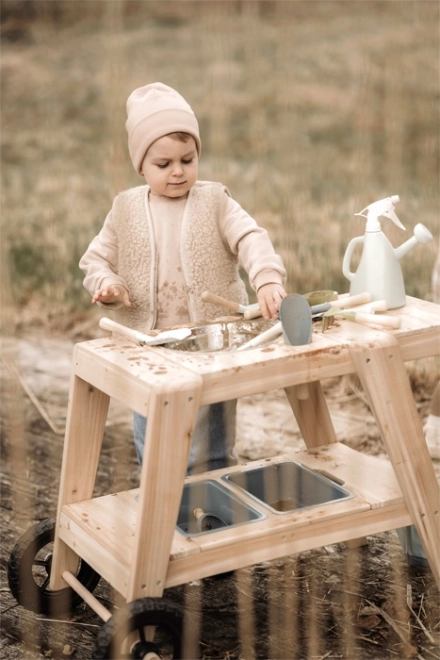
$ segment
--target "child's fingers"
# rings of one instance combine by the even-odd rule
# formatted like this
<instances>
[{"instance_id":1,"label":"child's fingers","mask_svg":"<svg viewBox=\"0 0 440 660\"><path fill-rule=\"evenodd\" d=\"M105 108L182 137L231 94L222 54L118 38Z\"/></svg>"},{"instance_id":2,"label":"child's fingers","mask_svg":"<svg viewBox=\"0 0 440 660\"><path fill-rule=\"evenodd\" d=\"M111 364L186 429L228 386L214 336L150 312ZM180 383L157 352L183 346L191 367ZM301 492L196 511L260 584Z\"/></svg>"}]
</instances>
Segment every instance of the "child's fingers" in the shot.
<instances>
[{"instance_id":1,"label":"child's fingers","mask_svg":"<svg viewBox=\"0 0 440 660\"><path fill-rule=\"evenodd\" d=\"M276 303L275 303L272 295L266 295L268 294L262 296L259 300L261 313L264 319L268 320L272 318L278 318L278 311Z\"/></svg>"},{"instance_id":2,"label":"child's fingers","mask_svg":"<svg viewBox=\"0 0 440 660\"><path fill-rule=\"evenodd\" d=\"M131 307L131 302L130 300L128 291L124 289L123 292L122 301L125 307Z\"/></svg>"},{"instance_id":3,"label":"child's fingers","mask_svg":"<svg viewBox=\"0 0 440 660\"><path fill-rule=\"evenodd\" d=\"M258 293L258 297L262 316L267 320L272 319L278 319L278 314L282 299L286 294L284 288L275 284L268 284L261 288Z\"/></svg>"},{"instance_id":4,"label":"child's fingers","mask_svg":"<svg viewBox=\"0 0 440 660\"><path fill-rule=\"evenodd\" d=\"M107 304L121 301L123 305L127 307L131 307L131 303L128 292L125 288L121 286L114 285L97 290L92 298L92 303L100 302L104 304Z\"/></svg>"},{"instance_id":5,"label":"child's fingers","mask_svg":"<svg viewBox=\"0 0 440 660\"><path fill-rule=\"evenodd\" d=\"M270 317L270 312L268 307L264 298L263 298L259 300L260 311L262 316L267 321Z\"/></svg>"},{"instance_id":6,"label":"child's fingers","mask_svg":"<svg viewBox=\"0 0 440 660\"><path fill-rule=\"evenodd\" d=\"M92 303L101 302L109 302L109 298L110 300L114 295L113 290L112 292L112 287L105 287L107 288L100 289L96 291L92 299Z\"/></svg>"},{"instance_id":7,"label":"child's fingers","mask_svg":"<svg viewBox=\"0 0 440 660\"><path fill-rule=\"evenodd\" d=\"M92 298L92 303L101 302L104 295L104 290L97 290Z\"/></svg>"},{"instance_id":8,"label":"child's fingers","mask_svg":"<svg viewBox=\"0 0 440 660\"><path fill-rule=\"evenodd\" d=\"M131 302L129 298L129 294L128 292L124 287L120 286L114 286L113 289L113 293L114 299L119 300L121 301L123 305L127 307L131 307Z\"/></svg>"},{"instance_id":9,"label":"child's fingers","mask_svg":"<svg viewBox=\"0 0 440 660\"><path fill-rule=\"evenodd\" d=\"M277 310L278 311L280 307L281 303L282 300L284 296L283 297L282 293L277 289L273 291L273 293L272 297L274 305Z\"/></svg>"},{"instance_id":10,"label":"child's fingers","mask_svg":"<svg viewBox=\"0 0 440 660\"><path fill-rule=\"evenodd\" d=\"M279 303L275 301L274 297L270 297L267 303L267 306L269 310L270 318L274 318L274 319L278 318Z\"/></svg>"}]
</instances>

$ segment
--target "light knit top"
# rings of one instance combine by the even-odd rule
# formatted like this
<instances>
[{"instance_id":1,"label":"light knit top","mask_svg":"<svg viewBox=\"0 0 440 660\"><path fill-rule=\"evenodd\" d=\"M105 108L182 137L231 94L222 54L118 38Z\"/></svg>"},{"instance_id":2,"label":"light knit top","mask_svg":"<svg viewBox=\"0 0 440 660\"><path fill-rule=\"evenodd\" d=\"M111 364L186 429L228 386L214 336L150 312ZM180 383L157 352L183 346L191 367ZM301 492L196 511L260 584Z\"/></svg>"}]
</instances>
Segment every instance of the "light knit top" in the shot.
<instances>
[{"instance_id":1,"label":"light knit top","mask_svg":"<svg viewBox=\"0 0 440 660\"><path fill-rule=\"evenodd\" d=\"M179 240L169 240L169 235L178 238L181 233L181 228L184 211L186 204L186 198L169 198L162 196L155 196L150 193L149 198L149 203L156 247L163 246L162 250L157 248L158 258L157 283L157 306L156 325L160 328L170 327L179 323L185 323L190 321L184 280L179 255Z\"/></svg>"}]
</instances>

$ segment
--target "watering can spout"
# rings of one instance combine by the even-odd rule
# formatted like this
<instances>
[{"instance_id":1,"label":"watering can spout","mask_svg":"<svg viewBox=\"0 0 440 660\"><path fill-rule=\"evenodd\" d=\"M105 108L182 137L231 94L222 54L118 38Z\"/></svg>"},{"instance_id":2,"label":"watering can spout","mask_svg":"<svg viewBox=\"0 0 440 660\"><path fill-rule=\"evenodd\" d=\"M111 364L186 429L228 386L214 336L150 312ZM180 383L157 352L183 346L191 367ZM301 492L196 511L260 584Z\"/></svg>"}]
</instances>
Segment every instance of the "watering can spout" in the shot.
<instances>
[{"instance_id":1,"label":"watering can spout","mask_svg":"<svg viewBox=\"0 0 440 660\"><path fill-rule=\"evenodd\" d=\"M394 249L394 253L397 259L399 260L412 248L419 243L427 243L434 239L431 233L423 224L419 223L414 227L414 231L413 236L397 248Z\"/></svg>"}]
</instances>

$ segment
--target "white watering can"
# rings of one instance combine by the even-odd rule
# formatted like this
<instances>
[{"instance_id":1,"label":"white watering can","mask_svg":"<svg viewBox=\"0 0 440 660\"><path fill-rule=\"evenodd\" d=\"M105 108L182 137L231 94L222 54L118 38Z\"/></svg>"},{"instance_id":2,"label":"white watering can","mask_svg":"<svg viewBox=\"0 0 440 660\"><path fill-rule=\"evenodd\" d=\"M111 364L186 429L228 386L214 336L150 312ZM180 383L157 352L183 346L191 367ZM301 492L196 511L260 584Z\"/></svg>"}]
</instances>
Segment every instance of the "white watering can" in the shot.
<instances>
[{"instance_id":1,"label":"white watering can","mask_svg":"<svg viewBox=\"0 0 440 660\"><path fill-rule=\"evenodd\" d=\"M399 247L394 248L381 230L380 215L390 219L400 228L405 229L397 217L394 210L394 204L399 201L399 196L395 195L370 204L359 213L354 214L367 218L366 229L364 236L353 238L348 245L343 260L342 270L345 277L351 282L350 289L350 296L367 291L372 295L372 300L386 300L388 309L398 308L404 305L406 300L403 276L399 261L409 250L419 243L429 243L433 238L431 232L422 224L417 224L414 229L414 235ZM350 263L354 249L359 244L363 245L361 258L356 272L350 271Z\"/></svg>"}]
</instances>

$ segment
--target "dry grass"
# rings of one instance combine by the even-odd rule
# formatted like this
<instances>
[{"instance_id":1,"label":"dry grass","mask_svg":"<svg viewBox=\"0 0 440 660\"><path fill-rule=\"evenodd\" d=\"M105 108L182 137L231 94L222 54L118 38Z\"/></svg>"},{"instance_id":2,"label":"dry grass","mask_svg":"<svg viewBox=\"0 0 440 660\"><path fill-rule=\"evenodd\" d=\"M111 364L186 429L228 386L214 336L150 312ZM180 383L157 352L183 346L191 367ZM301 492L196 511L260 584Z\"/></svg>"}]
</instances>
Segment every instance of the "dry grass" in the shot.
<instances>
[{"instance_id":1,"label":"dry grass","mask_svg":"<svg viewBox=\"0 0 440 660\"><path fill-rule=\"evenodd\" d=\"M439 175L438 93L439 89L439 3L403 1L223 2L128 2L113 1L3 2L2 79L2 293L6 327L15 328L17 316L28 319L36 310L44 325L64 327L65 319L90 309L77 263L86 246L102 224L115 192L143 182L131 169L126 147L125 101L132 88L157 79L176 87L190 101L200 121L203 146L200 178L222 180L241 204L267 227L289 270L288 290L302 293L319 288L349 289L340 269L348 240L363 233L363 221L353 215L371 202L393 193L402 196L397 213L410 232L417 221L426 224L436 236L434 243L414 249L402 261L408 294L430 297L430 276L438 243ZM406 237L389 223L384 229L395 246Z\"/></svg>"}]
</instances>

